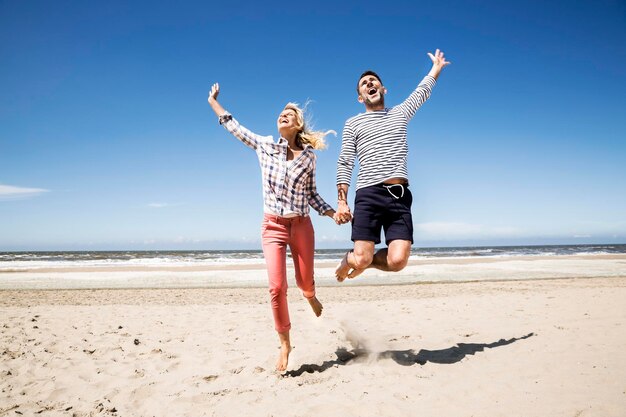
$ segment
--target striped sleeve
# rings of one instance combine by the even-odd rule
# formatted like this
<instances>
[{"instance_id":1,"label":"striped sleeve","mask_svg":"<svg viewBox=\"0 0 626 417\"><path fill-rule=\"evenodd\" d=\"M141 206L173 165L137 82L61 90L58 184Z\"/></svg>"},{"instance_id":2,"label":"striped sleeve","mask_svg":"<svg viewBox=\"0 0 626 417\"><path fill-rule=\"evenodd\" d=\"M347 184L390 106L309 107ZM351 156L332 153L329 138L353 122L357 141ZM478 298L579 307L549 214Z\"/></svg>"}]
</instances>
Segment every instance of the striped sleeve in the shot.
<instances>
[{"instance_id":1,"label":"striped sleeve","mask_svg":"<svg viewBox=\"0 0 626 417\"><path fill-rule=\"evenodd\" d=\"M337 185L342 184L350 185L356 154L355 134L353 129L348 120L345 125L342 134L342 145L337 165Z\"/></svg>"},{"instance_id":2,"label":"striped sleeve","mask_svg":"<svg viewBox=\"0 0 626 417\"><path fill-rule=\"evenodd\" d=\"M396 107L409 121L425 101L429 98L436 83L436 79L431 76L427 75L419 84L417 88L413 91L405 101Z\"/></svg>"}]
</instances>

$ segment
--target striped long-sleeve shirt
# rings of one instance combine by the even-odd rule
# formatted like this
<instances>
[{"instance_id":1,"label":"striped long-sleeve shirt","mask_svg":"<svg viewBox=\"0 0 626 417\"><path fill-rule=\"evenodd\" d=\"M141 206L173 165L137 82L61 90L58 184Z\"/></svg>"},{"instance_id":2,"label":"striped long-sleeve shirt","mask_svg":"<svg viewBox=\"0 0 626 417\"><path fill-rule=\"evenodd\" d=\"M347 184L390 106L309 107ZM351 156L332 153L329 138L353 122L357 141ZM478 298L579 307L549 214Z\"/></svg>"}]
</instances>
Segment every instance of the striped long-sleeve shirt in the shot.
<instances>
[{"instance_id":1,"label":"striped long-sleeve shirt","mask_svg":"<svg viewBox=\"0 0 626 417\"><path fill-rule=\"evenodd\" d=\"M408 152L407 137L407 124L421 105L428 99L436 82L432 76L426 76L404 102L394 107L382 110L363 113L357 115L347 120L342 133L342 146L337 165L337 184L350 184L355 161L358 157L359 166L356 189L381 183L391 178L408 178L407 161Z\"/></svg>"},{"instance_id":2,"label":"striped long-sleeve shirt","mask_svg":"<svg viewBox=\"0 0 626 417\"><path fill-rule=\"evenodd\" d=\"M239 124L229 113L221 117L223 126L238 139L247 146L255 150L261 167L264 203L264 212L281 216L287 214L309 215L309 204L321 215L332 208L317 192L315 179L316 157L312 147L306 144L302 153L292 161L287 162L287 140L282 137L275 143L272 136L261 136L254 133Z\"/></svg>"}]
</instances>

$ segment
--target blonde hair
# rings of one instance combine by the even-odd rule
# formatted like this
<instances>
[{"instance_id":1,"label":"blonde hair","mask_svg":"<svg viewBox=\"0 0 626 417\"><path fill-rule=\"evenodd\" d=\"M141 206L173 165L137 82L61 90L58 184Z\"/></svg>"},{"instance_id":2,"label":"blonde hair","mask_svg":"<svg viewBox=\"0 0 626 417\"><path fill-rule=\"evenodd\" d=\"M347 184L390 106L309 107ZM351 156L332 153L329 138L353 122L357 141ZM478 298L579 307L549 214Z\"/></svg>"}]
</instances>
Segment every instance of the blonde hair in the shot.
<instances>
[{"instance_id":1,"label":"blonde hair","mask_svg":"<svg viewBox=\"0 0 626 417\"><path fill-rule=\"evenodd\" d=\"M305 117L305 111L308 103L305 103L304 109L301 109L297 103L288 102L284 108L284 110L291 110L295 112L296 116L297 124L299 131L297 134L296 138L300 143L301 145L308 144L315 149L325 149L327 146L324 137L330 134L336 135L335 130L321 131L308 130L307 121Z\"/></svg>"}]
</instances>

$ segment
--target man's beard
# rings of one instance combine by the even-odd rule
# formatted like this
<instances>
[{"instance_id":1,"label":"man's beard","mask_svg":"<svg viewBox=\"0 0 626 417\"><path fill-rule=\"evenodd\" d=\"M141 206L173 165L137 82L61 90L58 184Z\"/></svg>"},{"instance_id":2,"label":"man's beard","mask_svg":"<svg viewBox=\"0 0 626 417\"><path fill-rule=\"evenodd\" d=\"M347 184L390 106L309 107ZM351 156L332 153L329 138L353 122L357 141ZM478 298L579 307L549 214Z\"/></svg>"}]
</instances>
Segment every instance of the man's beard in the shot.
<instances>
[{"instance_id":1,"label":"man's beard","mask_svg":"<svg viewBox=\"0 0 626 417\"><path fill-rule=\"evenodd\" d=\"M384 97L380 92L378 98L374 101L373 101L368 97L366 95L365 100L365 104L366 104L371 107L381 105L385 106L384 105Z\"/></svg>"}]
</instances>

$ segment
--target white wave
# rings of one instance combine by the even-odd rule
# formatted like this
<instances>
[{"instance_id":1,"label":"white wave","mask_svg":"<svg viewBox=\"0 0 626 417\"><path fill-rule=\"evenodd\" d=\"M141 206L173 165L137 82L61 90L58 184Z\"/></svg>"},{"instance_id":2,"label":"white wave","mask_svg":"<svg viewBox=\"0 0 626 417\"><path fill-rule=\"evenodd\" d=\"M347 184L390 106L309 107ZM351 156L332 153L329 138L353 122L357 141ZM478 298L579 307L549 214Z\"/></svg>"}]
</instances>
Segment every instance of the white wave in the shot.
<instances>
[{"instance_id":1,"label":"white wave","mask_svg":"<svg viewBox=\"0 0 626 417\"><path fill-rule=\"evenodd\" d=\"M150 258L126 260L107 259L91 260L74 260L70 261L66 260L53 261L49 260L30 260L0 261L0 271L21 270L52 269L75 268L112 267L116 268L131 267L152 267L156 268L160 267L213 266L236 265L252 265L265 263L263 258L234 259L225 257L212 259L183 259L161 258Z\"/></svg>"}]
</instances>

